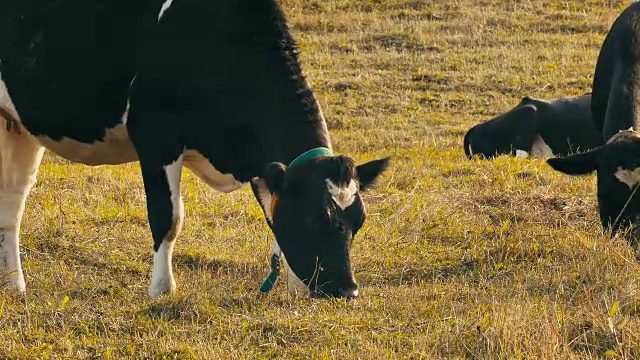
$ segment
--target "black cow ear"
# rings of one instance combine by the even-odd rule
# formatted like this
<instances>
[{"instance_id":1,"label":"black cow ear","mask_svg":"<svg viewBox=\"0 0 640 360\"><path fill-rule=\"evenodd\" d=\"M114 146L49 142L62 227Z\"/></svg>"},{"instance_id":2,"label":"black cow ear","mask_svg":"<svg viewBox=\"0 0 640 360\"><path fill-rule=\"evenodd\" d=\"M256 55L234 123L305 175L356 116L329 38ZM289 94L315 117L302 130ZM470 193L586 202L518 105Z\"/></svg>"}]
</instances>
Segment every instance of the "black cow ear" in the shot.
<instances>
[{"instance_id":1,"label":"black cow ear","mask_svg":"<svg viewBox=\"0 0 640 360\"><path fill-rule=\"evenodd\" d=\"M565 157L551 158L547 160L547 163L556 170L569 175L582 175L590 173L597 169L597 160L599 152L601 148L598 148L587 152L576 154Z\"/></svg>"},{"instance_id":2,"label":"black cow ear","mask_svg":"<svg viewBox=\"0 0 640 360\"><path fill-rule=\"evenodd\" d=\"M524 96L521 101L520 104L527 104L533 102L533 99L532 98L528 96Z\"/></svg>"},{"instance_id":3,"label":"black cow ear","mask_svg":"<svg viewBox=\"0 0 640 360\"><path fill-rule=\"evenodd\" d=\"M284 186L285 178L285 174L288 167L279 162L274 162L266 165L262 178L263 177L266 183L267 187L271 193L276 193L281 191Z\"/></svg>"},{"instance_id":4,"label":"black cow ear","mask_svg":"<svg viewBox=\"0 0 640 360\"><path fill-rule=\"evenodd\" d=\"M468 130L465 134L463 141L464 150L466 155L469 160L473 159L474 152L473 154L473 152L471 139L473 135L474 129L475 131L475 125L474 127Z\"/></svg>"},{"instance_id":5,"label":"black cow ear","mask_svg":"<svg viewBox=\"0 0 640 360\"><path fill-rule=\"evenodd\" d=\"M356 167L357 174L360 184L360 190L366 190L370 188L374 185L377 178L387 169L391 162L391 158L387 157L382 159L374 160Z\"/></svg>"}]
</instances>

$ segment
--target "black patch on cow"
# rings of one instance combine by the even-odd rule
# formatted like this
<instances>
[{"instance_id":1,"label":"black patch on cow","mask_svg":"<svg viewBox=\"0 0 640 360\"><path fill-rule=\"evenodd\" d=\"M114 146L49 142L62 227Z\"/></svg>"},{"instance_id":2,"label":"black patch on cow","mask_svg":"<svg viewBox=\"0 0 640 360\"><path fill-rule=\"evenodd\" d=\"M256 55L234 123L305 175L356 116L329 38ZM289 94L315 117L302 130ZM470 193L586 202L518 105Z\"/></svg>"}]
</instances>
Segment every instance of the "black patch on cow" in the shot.
<instances>
[{"instance_id":1,"label":"black patch on cow","mask_svg":"<svg viewBox=\"0 0 640 360\"><path fill-rule=\"evenodd\" d=\"M635 112L636 94L638 81L638 74L640 62L640 47L638 43L640 36L640 22L638 18L640 14L640 3L636 2L627 7L614 22L602 45L597 61L594 75L591 106L595 125L605 141L615 134L620 130L625 130L636 125L637 121Z\"/></svg>"},{"instance_id":2,"label":"black patch on cow","mask_svg":"<svg viewBox=\"0 0 640 360\"><path fill-rule=\"evenodd\" d=\"M24 125L33 135L46 135L55 140L67 137L86 143L92 143L105 137L105 128L112 128L119 124L126 108L130 82L136 72L136 50L138 29L143 16L152 14L158 6L159 0L63 0L46 2L34 0L10 0L2 9L10 12L0 16L10 19L7 23L0 23L0 30L3 34L0 44L0 71Z\"/></svg>"}]
</instances>

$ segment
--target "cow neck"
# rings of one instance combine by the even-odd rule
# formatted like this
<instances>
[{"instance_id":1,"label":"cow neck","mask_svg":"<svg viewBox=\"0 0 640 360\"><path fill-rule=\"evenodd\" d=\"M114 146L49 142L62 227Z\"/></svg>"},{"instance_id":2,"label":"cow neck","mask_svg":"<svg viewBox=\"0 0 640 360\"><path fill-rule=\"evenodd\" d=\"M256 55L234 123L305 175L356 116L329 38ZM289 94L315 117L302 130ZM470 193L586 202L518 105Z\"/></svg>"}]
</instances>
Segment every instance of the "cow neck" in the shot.
<instances>
[{"instance_id":1,"label":"cow neck","mask_svg":"<svg viewBox=\"0 0 640 360\"><path fill-rule=\"evenodd\" d=\"M271 272L260 288L261 293L266 293L272 290L279 275L280 269L280 261L281 251L277 243L277 239L273 239L275 243L272 247L272 255L270 261ZM318 157L321 156L332 156L333 154L331 149L324 147L316 147L305 152L297 156L294 160L290 162L289 167L293 167ZM273 215L278 203L278 196L274 193L271 198L271 214Z\"/></svg>"}]
</instances>

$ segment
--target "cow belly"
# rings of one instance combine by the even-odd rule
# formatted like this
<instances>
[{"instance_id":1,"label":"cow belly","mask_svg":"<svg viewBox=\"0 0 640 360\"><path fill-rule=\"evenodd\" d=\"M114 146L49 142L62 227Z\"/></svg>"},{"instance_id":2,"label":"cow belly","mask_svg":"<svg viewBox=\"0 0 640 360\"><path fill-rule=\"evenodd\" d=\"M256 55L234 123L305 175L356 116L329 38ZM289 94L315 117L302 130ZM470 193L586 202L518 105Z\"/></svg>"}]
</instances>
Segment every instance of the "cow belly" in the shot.
<instances>
[{"instance_id":1,"label":"cow belly","mask_svg":"<svg viewBox=\"0 0 640 360\"><path fill-rule=\"evenodd\" d=\"M95 165L120 164L135 161L137 161L137 154L128 136L124 120L126 117L126 111L122 118L123 122L119 125L113 128L106 130L106 135L102 140L91 143L83 143L70 138L63 138L58 141L52 139L46 136L36 136L37 140L46 148L60 156L74 162L82 163L88 165ZM10 120L20 123L20 118L0 73L0 108L14 119ZM26 130L22 124L17 125L16 129L22 131Z\"/></svg>"},{"instance_id":2,"label":"cow belly","mask_svg":"<svg viewBox=\"0 0 640 360\"><path fill-rule=\"evenodd\" d=\"M125 124L120 124L114 128L106 130L106 135L102 140L91 143L85 143L69 138L64 138L58 141L45 136L38 136L37 138L44 147L60 156L71 161L89 165L114 165L121 164L138 160L137 154L133 145L128 136Z\"/></svg>"},{"instance_id":3,"label":"cow belly","mask_svg":"<svg viewBox=\"0 0 640 360\"><path fill-rule=\"evenodd\" d=\"M207 158L203 156L198 152L194 150L186 150L184 158L184 165L193 172L196 176L202 180L208 185L218 191L227 193L232 192L242 187L244 184L236 180L234 176L230 174L223 174L214 167Z\"/></svg>"}]
</instances>

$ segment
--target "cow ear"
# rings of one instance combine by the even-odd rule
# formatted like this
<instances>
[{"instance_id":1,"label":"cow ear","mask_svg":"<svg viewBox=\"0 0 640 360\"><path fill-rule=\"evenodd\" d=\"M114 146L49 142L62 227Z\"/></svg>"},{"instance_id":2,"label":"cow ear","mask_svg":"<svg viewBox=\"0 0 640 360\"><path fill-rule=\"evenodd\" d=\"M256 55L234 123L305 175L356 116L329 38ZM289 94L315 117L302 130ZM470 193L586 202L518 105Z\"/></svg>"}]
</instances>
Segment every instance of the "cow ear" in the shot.
<instances>
[{"instance_id":1,"label":"cow ear","mask_svg":"<svg viewBox=\"0 0 640 360\"><path fill-rule=\"evenodd\" d=\"M391 158L387 157L382 159L374 160L358 166L356 168L357 174L360 184L360 190L366 190L370 188L374 185L377 178L387 169L390 164Z\"/></svg>"},{"instance_id":2,"label":"cow ear","mask_svg":"<svg viewBox=\"0 0 640 360\"><path fill-rule=\"evenodd\" d=\"M473 128L469 129L466 133L464 137L463 143L465 154L469 160L473 159L473 155L471 139L474 129L475 131L475 125Z\"/></svg>"},{"instance_id":3,"label":"cow ear","mask_svg":"<svg viewBox=\"0 0 640 360\"><path fill-rule=\"evenodd\" d=\"M276 193L281 191L284 186L285 178L285 174L288 167L279 162L274 162L266 165L262 177L264 178L267 187L271 193Z\"/></svg>"},{"instance_id":4,"label":"cow ear","mask_svg":"<svg viewBox=\"0 0 640 360\"><path fill-rule=\"evenodd\" d=\"M551 158L547 160L547 163L556 170L569 175L582 175L590 173L597 169L597 159L601 148L597 148L587 152L572 155L565 157Z\"/></svg>"},{"instance_id":5,"label":"cow ear","mask_svg":"<svg viewBox=\"0 0 640 360\"><path fill-rule=\"evenodd\" d=\"M520 104L527 104L533 102L533 99L532 98L528 96L524 96L521 101Z\"/></svg>"}]
</instances>

